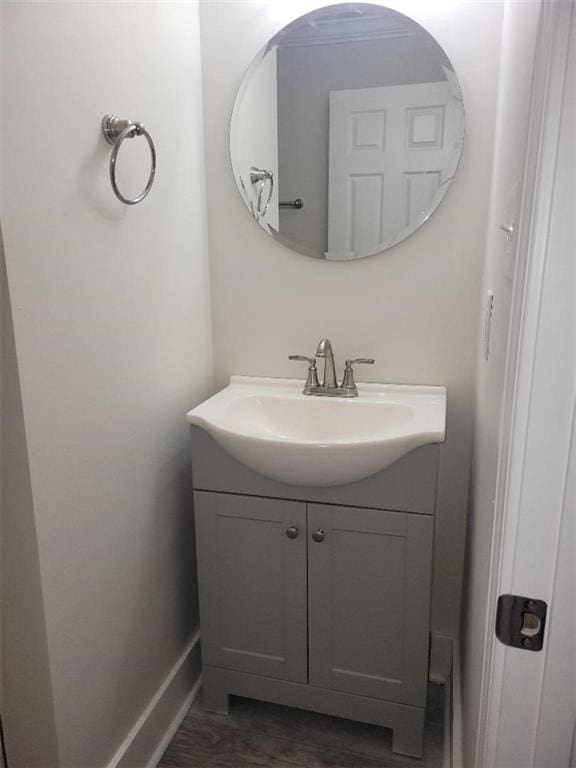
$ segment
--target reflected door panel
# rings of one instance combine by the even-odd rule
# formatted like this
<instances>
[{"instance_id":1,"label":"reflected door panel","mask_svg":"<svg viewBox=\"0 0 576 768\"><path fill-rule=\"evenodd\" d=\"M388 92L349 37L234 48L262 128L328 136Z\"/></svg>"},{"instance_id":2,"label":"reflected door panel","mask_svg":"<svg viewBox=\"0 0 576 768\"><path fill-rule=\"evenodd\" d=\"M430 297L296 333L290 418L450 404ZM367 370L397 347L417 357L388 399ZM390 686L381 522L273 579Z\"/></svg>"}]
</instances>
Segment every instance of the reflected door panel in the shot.
<instances>
[{"instance_id":1,"label":"reflected door panel","mask_svg":"<svg viewBox=\"0 0 576 768\"><path fill-rule=\"evenodd\" d=\"M455 96L448 81L433 83L334 91L330 91L328 251L325 258L336 260L360 258L385 249L404 238L418 226L435 205L435 196L452 177L455 169L454 150L459 138L459 99Z\"/></svg>"}]
</instances>

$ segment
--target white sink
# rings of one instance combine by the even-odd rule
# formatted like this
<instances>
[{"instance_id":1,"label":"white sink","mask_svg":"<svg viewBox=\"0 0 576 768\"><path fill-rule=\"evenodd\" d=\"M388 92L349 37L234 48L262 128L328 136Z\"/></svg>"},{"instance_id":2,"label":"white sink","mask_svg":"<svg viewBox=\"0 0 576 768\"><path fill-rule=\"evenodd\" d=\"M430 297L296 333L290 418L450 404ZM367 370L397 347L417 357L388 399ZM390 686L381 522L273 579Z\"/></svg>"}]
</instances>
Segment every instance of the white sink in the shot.
<instances>
[{"instance_id":1,"label":"white sink","mask_svg":"<svg viewBox=\"0 0 576 768\"><path fill-rule=\"evenodd\" d=\"M329 486L350 483L375 474L419 446L445 441L446 387L373 384L358 384L359 397L353 399L306 396L302 394L303 382L299 380L232 376L227 387L189 412L186 417L190 423L204 429L232 456L250 468L280 482L303 486Z\"/></svg>"}]
</instances>

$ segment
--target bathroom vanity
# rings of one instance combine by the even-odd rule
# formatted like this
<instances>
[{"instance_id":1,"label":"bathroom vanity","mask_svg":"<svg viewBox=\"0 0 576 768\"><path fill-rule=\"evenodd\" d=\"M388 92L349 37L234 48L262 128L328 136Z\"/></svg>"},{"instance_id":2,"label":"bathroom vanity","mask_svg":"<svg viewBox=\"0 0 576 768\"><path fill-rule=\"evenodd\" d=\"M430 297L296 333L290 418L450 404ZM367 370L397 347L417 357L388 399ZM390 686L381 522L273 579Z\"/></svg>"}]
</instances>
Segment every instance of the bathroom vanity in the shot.
<instances>
[{"instance_id":1,"label":"bathroom vanity","mask_svg":"<svg viewBox=\"0 0 576 768\"><path fill-rule=\"evenodd\" d=\"M309 364L305 381L232 377L229 386L190 412L203 662L204 705L211 710L227 713L229 695L247 696L382 725L392 729L394 751L421 757L428 671L431 572L439 451L445 436L446 388L355 383L354 365L373 365L372 357L349 359L338 377L331 341L323 338L312 355L289 355L294 364ZM386 251L424 227L445 196L456 173L464 140L464 105L457 75L438 42L413 19L374 3L345 3L314 9L277 32L255 56L238 89L230 124L230 165L243 205L260 231L293 250L325 262L323 281L330 285L331 262L354 261ZM338 321L345 337L356 320L345 302ZM318 378L317 360L323 361L323 379Z\"/></svg>"},{"instance_id":2,"label":"bathroom vanity","mask_svg":"<svg viewBox=\"0 0 576 768\"><path fill-rule=\"evenodd\" d=\"M209 433L216 423L203 423L211 403L225 403L218 412L239 432L242 425L223 391L190 413L191 439L202 642L204 706L210 710L227 714L229 695L240 695L377 724L393 729L393 751L421 757L428 671L431 565L439 447L429 443L409 452L382 470L357 482L321 487L288 483L267 477L235 459L220 432ZM249 414L254 431L273 432L272 410ZM280 443L267 445L272 453L297 439L284 423ZM412 387L443 401L442 419L445 415L445 389ZM241 389L257 379L236 382L244 411L249 395ZM293 397L295 402L309 403L313 399L304 397L299 389L278 397ZM341 401L333 407L353 413L359 403ZM245 450L257 450L259 439L251 434ZM314 430L315 409L306 419L306 430ZM313 405L320 412L333 405L325 401ZM261 392L255 402L261 409L267 400ZM346 424L341 416L331 417L333 424ZM234 393L234 376L229 390Z\"/></svg>"},{"instance_id":3,"label":"bathroom vanity","mask_svg":"<svg viewBox=\"0 0 576 768\"><path fill-rule=\"evenodd\" d=\"M437 387L356 384L353 366L374 364L370 356L347 360L339 379L330 340L322 338L313 356L289 355L292 361L309 365L305 381L232 377L228 387L190 412L203 662L204 707L227 713L229 695L247 696L391 727L394 751L421 757L428 672L431 569L439 452L446 431L446 389ZM331 262L355 261L391 249L425 225L446 194L458 167L464 135L464 102L456 73L438 42L413 19L373 3L344 3L316 9L288 23L257 53L238 90L230 123L230 155L233 177L246 210L262 232L291 249L325 262L327 282ZM344 306L340 320L347 332L355 319ZM316 367L317 359L325 361L321 384Z\"/></svg>"}]
</instances>

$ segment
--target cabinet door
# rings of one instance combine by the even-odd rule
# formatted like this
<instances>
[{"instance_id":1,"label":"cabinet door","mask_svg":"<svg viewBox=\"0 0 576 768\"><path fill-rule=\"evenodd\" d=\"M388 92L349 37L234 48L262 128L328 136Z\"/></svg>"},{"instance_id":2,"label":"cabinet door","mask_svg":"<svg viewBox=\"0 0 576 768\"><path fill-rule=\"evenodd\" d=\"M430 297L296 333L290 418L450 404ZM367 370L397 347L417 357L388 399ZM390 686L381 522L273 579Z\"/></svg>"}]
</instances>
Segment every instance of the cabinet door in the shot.
<instances>
[{"instance_id":1,"label":"cabinet door","mask_svg":"<svg viewBox=\"0 0 576 768\"><path fill-rule=\"evenodd\" d=\"M194 492L203 660L205 664L294 681L307 682L306 505L302 503L204 492Z\"/></svg>"},{"instance_id":2,"label":"cabinet door","mask_svg":"<svg viewBox=\"0 0 576 768\"><path fill-rule=\"evenodd\" d=\"M429 606L433 520L427 516L321 505L308 505L309 553L309 681L315 686L420 706L425 704L428 665L429 635Z\"/></svg>"}]
</instances>

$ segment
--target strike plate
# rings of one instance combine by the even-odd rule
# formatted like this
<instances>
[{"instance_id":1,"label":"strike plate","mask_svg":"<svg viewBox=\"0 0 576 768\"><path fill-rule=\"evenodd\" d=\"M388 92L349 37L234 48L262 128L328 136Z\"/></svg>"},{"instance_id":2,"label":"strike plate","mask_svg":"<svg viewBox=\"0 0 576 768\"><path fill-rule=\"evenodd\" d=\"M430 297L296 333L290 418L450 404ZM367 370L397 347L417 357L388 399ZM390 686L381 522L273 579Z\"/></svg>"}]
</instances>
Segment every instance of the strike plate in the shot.
<instances>
[{"instance_id":1,"label":"strike plate","mask_svg":"<svg viewBox=\"0 0 576 768\"><path fill-rule=\"evenodd\" d=\"M547 605L545 601L528 597L506 594L500 596L498 600L496 623L496 634L499 640L506 645L531 651L540 651L543 646L547 609Z\"/></svg>"}]
</instances>

